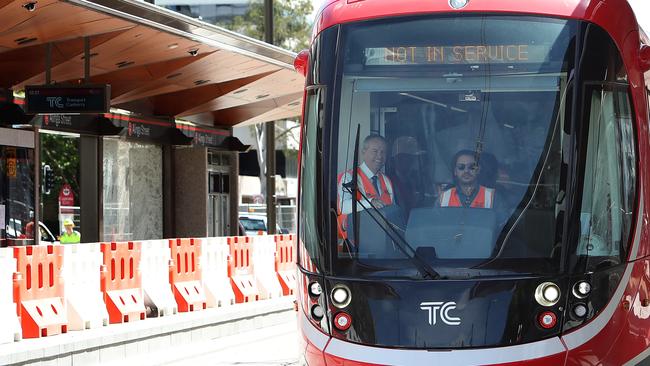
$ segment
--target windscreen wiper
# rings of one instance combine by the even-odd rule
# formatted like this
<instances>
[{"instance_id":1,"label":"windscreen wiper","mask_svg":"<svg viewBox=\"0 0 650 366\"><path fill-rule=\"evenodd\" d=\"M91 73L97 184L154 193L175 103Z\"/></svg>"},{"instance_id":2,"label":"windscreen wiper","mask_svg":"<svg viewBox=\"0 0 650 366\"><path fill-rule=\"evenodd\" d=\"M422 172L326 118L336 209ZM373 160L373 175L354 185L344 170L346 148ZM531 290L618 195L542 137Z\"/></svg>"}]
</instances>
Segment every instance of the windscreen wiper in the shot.
<instances>
[{"instance_id":1,"label":"windscreen wiper","mask_svg":"<svg viewBox=\"0 0 650 366\"><path fill-rule=\"evenodd\" d=\"M358 185L358 175L357 168L358 164L359 134L359 125L358 125L355 142L352 181L343 184L343 188L347 189L352 196L352 209L354 232L354 246L358 252L359 236L359 222L357 208L357 195L359 195L370 204L368 208L363 202L359 202L362 206L369 214L372 219L377 223L405 255L405 256L411 260L424 276L433 279L438 279L442 276L424 261L423 261L410 244L397 233L392 223L390 223L372 203L364 193L359 190ZM349 239L346 239L349 245Z\"/></svg>"},{"instance_id":2,"label":"windscreen wiper","mask_svg":"<svg viewBox=\"0 0 650 366\"><path fill-rule=\"evenodd\" d=\"M349 191L352 196L352 205L354 237L354 244L350 242L349 238L346 235L345 240L351 254L354 248L355 253L359 251L357 245L359 241L359 221L356 214L357 210L357 194L360 193L358 186L358 173L357 168L358 164L360 131L360 123L357 127L355 142L352 175L352 180L349 182L344 182L343 187Z\"/></svg>"}]
</instances>

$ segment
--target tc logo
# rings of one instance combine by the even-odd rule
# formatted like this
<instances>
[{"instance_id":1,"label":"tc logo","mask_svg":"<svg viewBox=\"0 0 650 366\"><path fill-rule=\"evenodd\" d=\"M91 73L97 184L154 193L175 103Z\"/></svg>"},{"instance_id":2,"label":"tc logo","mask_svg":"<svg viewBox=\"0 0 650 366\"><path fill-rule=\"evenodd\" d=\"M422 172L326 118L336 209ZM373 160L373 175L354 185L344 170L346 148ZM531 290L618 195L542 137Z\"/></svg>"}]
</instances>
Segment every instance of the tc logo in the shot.
<instances>
[{"instance_id":1,"label":"tc logo","mask_svg":"<svg viewBox=\"0 0 650 366\"><path fill-rule=\"evenodd\" d=\"M53 107L59 108L63 108L64 106L64 104L62 102L62 98L60 97L46 97L46 99L49 103L50 108L55 108Z\"/></svg>"},{"instance_id":2,"label":"tc logo","mask_svg":"<svg viewBox=\"0 0 650 366\"><path fill-rule=\"evenodd\" d=\"M456 302L420 302L420 309L428 311L428 321L430 325L434 325L437 323L438 317L446 324L456 326L461 324L460 317L454 317L449 314L450 311L456 309Z\"/></svg>"}]
</instances>

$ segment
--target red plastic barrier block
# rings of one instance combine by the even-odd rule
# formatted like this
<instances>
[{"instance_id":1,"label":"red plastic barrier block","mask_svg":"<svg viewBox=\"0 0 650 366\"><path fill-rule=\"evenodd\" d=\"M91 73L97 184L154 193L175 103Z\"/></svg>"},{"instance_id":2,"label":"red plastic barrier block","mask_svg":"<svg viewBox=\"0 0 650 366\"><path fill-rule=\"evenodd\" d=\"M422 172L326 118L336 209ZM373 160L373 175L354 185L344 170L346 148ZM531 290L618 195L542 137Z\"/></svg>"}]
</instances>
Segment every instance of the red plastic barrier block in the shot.
<instances>
[{"instance_id":1,"label":"red plastic barrier block","mask_svg":"<svg viewBox=\"0 0 650 366\"><path fill-rule=\"evenodd\" d=\"M63 303L63 278L60 273L63 260L63 247L50 245L48 246L36 246L14 247L14 253L17 263L18 272L14 274L13 282L13 290L14 300L18 304L17 311L20 320L24 338L37 338L57 334L66 333L68 324L67 316Z\"/></svg>"},{"instance_id":2,"label":"red plastic barrier block","mask_svg":"<svg viewBox=\"0 0 650 366\"><path fill-rule=\"evenodd\" d=\"M139 289L127 289L123 290L113 290L106 293L105 299L110 323L119 323L128 322L145 319L144 302L142 298L142 291Z\"/></svg>"},{"instance_id":3,"label":"red plastic barrier block","mask_svg":"<svg viewBox=\"0 0 650 366\"><path fill-rule=\"evenodd\" d=\"M121 243L101 243L104 262L101 271L101 287L109 316L109 323L121 323L145 319L146 313L141 285L141 278L139 269L140 263L140 242L123 242Z\"/></svg>"},{"instance_id":4,"label":"red plastic barrier block","mask_svg":"<svg viewBox=\"0 0 650 366\"><path fill-rule=\"evenodd\" d=\"M254 277L253 264L251 260L252 254L252 243L249 237L228 237L228 244L230 248L230 253L228 273L235 297L235 303L241 303L255 301L259 300L259 291Z\"/></svg>"},{"instance_id":5,"label":"red plastic barrier block","mask_svg":"<svg viewBox=\"0 0 650 366\"><path fill-rule=\"evenodd\" d=\"M259 300L259 291L256 285L255 278L251 275L238 275L231 277L231 284L233 288L235 295L235 299L236 303L242 303L255 301Z\"/></svg>"},{"instance_id":6,"label":"red plastic barrier block","mask_svg":"<svg viewBox=\"0 0 650 366\"><path fill-rule=\"evenodd\" d=\"M201 282L201 273L199 260L201 255L201 240L197 239L174 239L169 241L171 255L174 265L170 269L169 279L178 307L179 312L184 312L201 310L207 308L207 298Z\"/></svg>"},{"instance_id":7,"label":"red plastic barrier block","mask_svg":"<svg viewBox=\"0 0 650 366\"><path fill-rule=\"evenodd\" d=\"M173 291L175 299L178 305L179 312L186 312L207 309L207 300L201 284L199 281L185 281L173 285Z\"/></svg>"}]
</instances>

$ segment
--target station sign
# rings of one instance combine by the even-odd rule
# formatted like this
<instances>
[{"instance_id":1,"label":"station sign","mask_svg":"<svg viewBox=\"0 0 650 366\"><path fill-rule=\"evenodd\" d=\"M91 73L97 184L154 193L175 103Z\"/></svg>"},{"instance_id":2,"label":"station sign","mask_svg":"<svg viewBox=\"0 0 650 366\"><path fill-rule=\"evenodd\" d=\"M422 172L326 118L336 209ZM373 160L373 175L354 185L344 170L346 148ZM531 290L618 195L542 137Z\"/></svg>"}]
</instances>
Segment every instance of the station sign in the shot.
<instances>
[{"instance_id":1,"label":"station sign","mask_svg":"<svg viewBox=\"0 0 650 366\"><path fill-rule=\"evenodd\" d=\"M90 114L107 113L110 109L110 85L104 84L99 85L74 85L70 86L48 85L33 85L25 87L25 99L26 113L31 114Z\"/></svg>"},{"instance_id":2,"label":"station sign","mask_svg":"<svg viewBox=\"0 0 650 366\"><path fill-rule=\"evenodd\" d=\"M192 139L192 144L196 146L213 147L221 147L221 145L228 136L230 136L230 132L226 130L210 128L205 126L194 126L182 124L177 124L176 127L186 136Z\"/></svg>"}]
</instances>

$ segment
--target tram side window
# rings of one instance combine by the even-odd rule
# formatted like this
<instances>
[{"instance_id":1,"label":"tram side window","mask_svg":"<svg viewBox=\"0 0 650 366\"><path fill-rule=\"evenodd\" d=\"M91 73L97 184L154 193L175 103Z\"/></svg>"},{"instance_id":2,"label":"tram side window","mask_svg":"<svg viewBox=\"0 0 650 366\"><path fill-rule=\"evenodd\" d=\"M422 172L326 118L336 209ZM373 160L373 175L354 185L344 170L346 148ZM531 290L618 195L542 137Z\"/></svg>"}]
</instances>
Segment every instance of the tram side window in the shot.
<instances>
[{"instance_id":1,"label":"tram side window","mask_svg":"<svg viewBox=\"0 0 650 366\"><path fill-rule=\"evenodd\" d=\"M622 88L598 87L587 88L586 100L590 105L587 110L589 117L589 129L581 214L581 235L577 250L578 255L588 256L588 266L594 269L604 263L618 262L624 260L631 233L636 179L636 157L634 139L633 121L627 92Z\"/></svg>"},{"instance_id":2,"label":"tram side window","mask_svg":"<svg viewBox=\"0 0 650 366\"><path fill-rule=\"evenodd\" d=\"M301 207L300 214L300 218L299 239L306 248L312 260L318 262L317 253L319 253L318 247L320 243L318 232L317 198L318 171L317 166L321 160L317 145L318 143L319 131L321 127L319 122L322 118L323 109L322 106L321 89L310 90L306 101L305 118L303 129L301 167L301 180L304 182L311 182L313 183L303 185L299 197ZM305 268L309 268L304 261L304 258L299 258L301 265Z\"/></svg>"}]
</instances>

